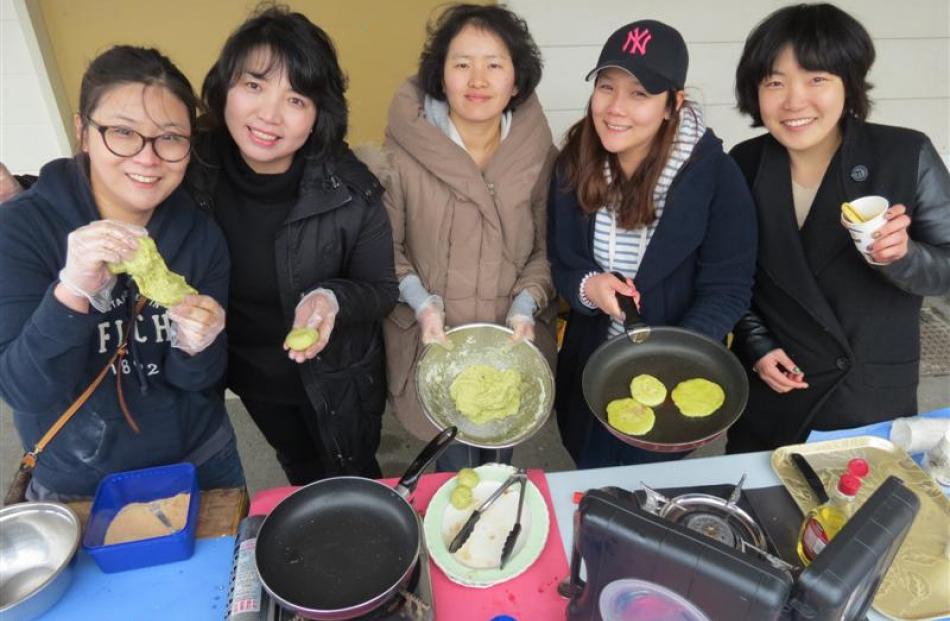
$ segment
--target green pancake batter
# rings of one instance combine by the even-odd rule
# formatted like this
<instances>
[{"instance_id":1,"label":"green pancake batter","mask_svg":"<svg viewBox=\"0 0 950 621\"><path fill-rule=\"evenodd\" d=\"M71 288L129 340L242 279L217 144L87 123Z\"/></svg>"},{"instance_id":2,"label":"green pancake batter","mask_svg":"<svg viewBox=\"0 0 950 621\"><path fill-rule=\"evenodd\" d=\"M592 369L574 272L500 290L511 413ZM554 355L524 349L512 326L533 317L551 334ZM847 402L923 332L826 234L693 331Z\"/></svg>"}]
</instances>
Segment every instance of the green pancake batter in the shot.
<instances>
[{"instance_id":1,"label":"green pancake batter","mask_svg":"<svg viewBox=\"0 0 950 621\"><path fill-rule=\"evenodd\" d=\"M475 423L481 424L515 415L519 411L522 389L522 377L520 372L513 369L499 370L487 365L477 364L465 368L455 379L450 386L450 394L458 411Z\"/></svg>"}]
</instances>

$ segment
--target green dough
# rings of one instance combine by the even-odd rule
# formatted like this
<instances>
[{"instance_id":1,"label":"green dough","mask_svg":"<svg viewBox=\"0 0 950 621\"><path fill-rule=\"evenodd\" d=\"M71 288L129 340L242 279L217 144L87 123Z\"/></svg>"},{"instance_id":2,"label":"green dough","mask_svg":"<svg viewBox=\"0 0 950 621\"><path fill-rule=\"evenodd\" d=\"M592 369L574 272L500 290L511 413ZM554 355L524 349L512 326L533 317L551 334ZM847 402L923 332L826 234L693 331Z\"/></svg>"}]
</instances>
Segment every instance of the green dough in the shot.
<instances>
[{"instance_id":1,"label":"green dough","mask_svg":"<svg viewBox=\"0 0 950 621\"><path fill-rule=\"evenodd\" d=\"M316 329L303 327L304 328L295 328L291 330L285 338L285 342L289 348L295 351L304 351L319 341L319 333Z\"/></svg>"},{"instance_id":2,"label":"green dough","mask_svg":"<svg viewBox=\"0 0 950 621\"><path fill-rule=\"evenodd\" d=\"M181 302L187 295L196 294L196 290L187 284L183 276L170 271L158 251L154 241L149 237L139 237L138 242L138 248L134 256L126 261L108 264L108 269L114 274L129 273L135 281L142 295L162 306L171 307Z\"/></svg>"},{"instance_id":3,"label":"green dough","mask_svg":"<svg viewBox=\"0 0 950 621\"><path fill-rule=\"evenodd\" d=\"M463 468L458 471L457 478L457 485L468 487L473 489L478 485L480 478L477 472L471 468Z\"/></svg>"},{"instance_id":4,"label":"green dough","mask_svg":"<svg viewBox=\"0 0 950 621\"><path fill-rule=\"evenodd\" d=\"M499 370L487 365L476 364L465 368L453 381L449 391L457 410L475 423L481 424L515 415L519 410L521 400L522 384L521 372L513 369Z\"/></svg>"},{"instance_id":5,"label":"green dough","mask_svg":"<svg viewBox=\"0 0 950 621\"><path fill-rule=\"evenodd\" d=\"M450 493L450 503L457 509L461 510L466 508L472 504L474 499L472 488L465 486L458 486Z\"/></svg>"}]
</instances>

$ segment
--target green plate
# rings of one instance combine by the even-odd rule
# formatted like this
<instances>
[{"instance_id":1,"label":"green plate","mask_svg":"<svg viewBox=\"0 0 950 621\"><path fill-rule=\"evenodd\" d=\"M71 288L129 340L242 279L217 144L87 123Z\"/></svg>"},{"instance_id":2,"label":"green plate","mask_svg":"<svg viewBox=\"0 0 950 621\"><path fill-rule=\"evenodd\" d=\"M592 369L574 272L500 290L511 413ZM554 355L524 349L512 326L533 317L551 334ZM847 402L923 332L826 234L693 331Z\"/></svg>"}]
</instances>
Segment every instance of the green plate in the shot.
<instances>
[{"instance_id":1,"label":"green plate","mask_svg":"<svg viewBox=\"0 0 950 621\"><path fill-rule=\"evenodd\" d=\"M522 530L511 557L503 569L498 568L501 548L515 520L519 486L513 485L483 514L466 544L453 555L446 548L472 511L515 471L515 467L499 464L488 464L475 468L480 477L480 482L473 491L476 500L466 510L455 509L449 502L449 496L457 484L455 476L440 487L431 500L424 519L425 540L431 558L450 580L465 586L484 588L512 579L527 570L540 555L546 542L549 528L549 515L545 501L536 486L528 479L522 516Z\"/></svg>"}]
</instances>

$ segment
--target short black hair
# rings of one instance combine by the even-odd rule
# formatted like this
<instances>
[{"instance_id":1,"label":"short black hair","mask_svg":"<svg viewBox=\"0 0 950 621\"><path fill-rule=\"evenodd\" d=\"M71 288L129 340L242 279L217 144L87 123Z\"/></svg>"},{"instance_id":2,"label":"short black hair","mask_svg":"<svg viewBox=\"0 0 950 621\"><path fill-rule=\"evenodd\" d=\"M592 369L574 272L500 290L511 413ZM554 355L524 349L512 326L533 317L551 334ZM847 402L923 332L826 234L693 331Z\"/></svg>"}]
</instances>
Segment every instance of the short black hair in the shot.
<instances>
[{"instance_id":1,"label":"short black hair","mask_svg":"<svg viewBox=\"0 0 950 621\"><path fill-rule=\"evenodd\" d=\"M532 95L541 78L543 64L540 52L529 31L526 22L504 6L492 5L457 4L449 7L427 26L427 38L421 55L417 74L420 87L426 94L440 101L445 101L444 80L444 68L449 46L462 29L469 24L486 30L496 35L505 43L513 62L517 92L510 101L506 110L513 110L523 101Z\"/></svg>"},{"instance_id":2,"label":"short black hair","mask_svg":"<svg viewBox=\"0 0 950 621\"><path fill-rule=\"evenodd\" d=\"M281 6L267 5L246 20L226 41L219 57L204 79L201 95L207 106L212 126L224 127L224 112L228 91L247 68L248 59L255 50L265 50L269 55L269 65L264 72L285 69L290 83L294 90L312 100L317 108L317 119L312 133L303 147L305 155L321 159L338 152L343 146L348 124L348 111L345 96L346 78L339 65L335 46L324 30L314 24L305 16Z\"/></svg>"},{"instance_id":3,"label":"short black hair","mask_svg":"<svg viewBox=\"0 0 950 621\"><path fill-rule=\"evenodd\" d=\"M755 27L747 39L736 72L736 95L739 111L751 115L754 127L762 126L758 97L758 90L762 80L771 74L776 59L787 45L791 45L800 66L809 71L825 71L841 77L845 92L845 111L864 120L870 111L868 92L873 86L865 80L875 58L875 51L871 38L863 26L849 14L829 3L792 5L775 11Z\"/></svg>"},{"instance_id":4,"label":"short black hair","mask_svg":"<svg viewBox=\"0 0 950 621\"><path fill-rule=\"evenodd\" d=\"M149 48L124 45L118 45L110 48L96 57L89 65L82 78L80 92L78 113L82 123L86 123L96 109L103 95L116 86L138 83L148 86L156 86L165 88L184 104L188 113L191 132L195 128L197 113L200 103L188 79L169 58L154 48Z\"/></svg>"}]
</instances>

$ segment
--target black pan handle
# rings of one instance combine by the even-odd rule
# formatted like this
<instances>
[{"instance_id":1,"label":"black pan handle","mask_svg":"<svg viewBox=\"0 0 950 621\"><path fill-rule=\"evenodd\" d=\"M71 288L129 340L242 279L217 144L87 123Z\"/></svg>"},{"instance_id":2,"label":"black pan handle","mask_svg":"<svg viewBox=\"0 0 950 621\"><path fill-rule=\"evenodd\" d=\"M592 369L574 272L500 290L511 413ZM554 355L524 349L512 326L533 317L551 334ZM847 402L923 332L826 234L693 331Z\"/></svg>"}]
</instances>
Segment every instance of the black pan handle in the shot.
<instances>
[{"instance_id":1,"label":"black pan handle","mask_svg":"<svg viewBox=\"0 0 950 621\"><path fill-rule=\"evenodd\" d=\"M449 426L432 439L410 465L396 486L396 491L405 498L414 491L420 477L428 465L440 456L454 440L457 434L457 427Z\"/></svg>"},{"instance_id":2,"label":"black pan handle","mask_svg":"<svg viewBox=\"0 0 950 621\"><path fill-rule=\"evenodd\" d=\"M573 533L574 531L569 575L558 585L557 590L560 596L567 599L573 599L580 596L583 592L586 586L585 582L581 577L581 572L583 560L580 548L581 530L581 524L582 516L579 508L574 514Z\"/></svg>"},{"instance_id":3,"label":"black pan handle","mask_svg":"<svg viewBox=\"0 0 950 621\"><path fill-rule=\"evenodd\" d=\"M616 292L615 296L624 315L624 330L629 331L643 326L643 322L632 296L629 296ZM626 278L620 273L615 271L611 273L622 282L626 283Z\"/></svg>"}]
</instances>

